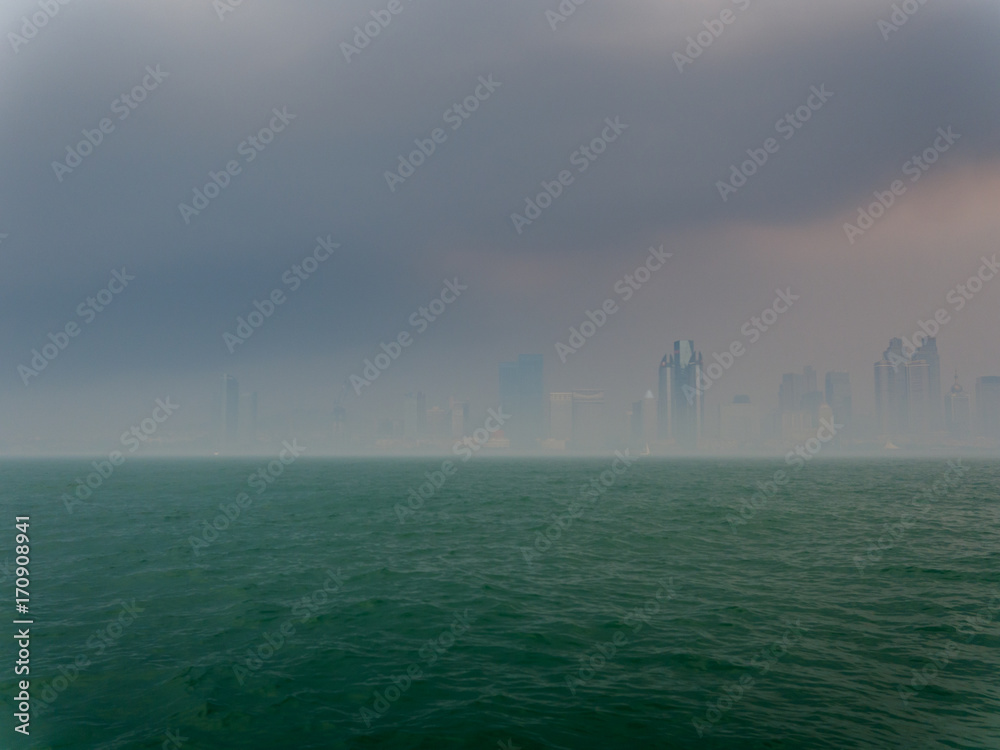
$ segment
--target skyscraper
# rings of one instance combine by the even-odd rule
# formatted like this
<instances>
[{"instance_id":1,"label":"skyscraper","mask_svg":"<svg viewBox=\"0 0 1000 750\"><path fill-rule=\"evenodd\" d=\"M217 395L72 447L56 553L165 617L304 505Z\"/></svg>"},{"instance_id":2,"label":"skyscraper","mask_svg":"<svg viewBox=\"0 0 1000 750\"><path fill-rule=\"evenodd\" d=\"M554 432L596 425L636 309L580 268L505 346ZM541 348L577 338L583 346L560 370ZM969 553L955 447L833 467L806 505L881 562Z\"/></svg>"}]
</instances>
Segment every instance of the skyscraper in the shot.
<instances>
[{"instance_id":1,"label":"skyscraper","mask_svg":"<svg viewBox=\"0 0 1000 750\"><path fill-rule=\"evenodd\" d=\"M660 364L659 379L658 433L662 439L673 439L678 446L690 449L697 449L704 421L703 395L699 385L702 361L701 353L695 351L693 340L675 341L673 354L665 356Z\"/></svg>"},{"instance_id":2,"label":"skyscraper","mask_svg":"<svg viewBox=\"0 0 1000 750\"><path fill-rule=\"evenodd\" d=\"M947 429L953 437L960 439L968 437L970 433L972 413L969 395L958 382L958 376L956 372L953 384L945 400L945 416Z\"/></svg>"},{"instance_id":3,"label":"skyscraper","mask_svg":"<svg viewBox=\"0 0 1000 750\"><path fill-rule=\"evenodd\" d=\"M595 451L603 448L606 419L605 414L605 395L603 390L591 389L573 390L572 397L573 448L577 450L588 451Z\"/></svg>"},{"instance_id":4,"label":"skyscraper","mask_svg":"<svg viewBox=\"0 0 1000 750\"><path fill-rule=\"evenodd\" d=\"M544 355L519 355L517 362L501 363L499 368L500 408L512 417L509 427L504 428L514 447L534 447L542 437L544 429L545 401L544 380Z\"/></svg>"},{"instance_id":5,"label":"skyscraper","mask_svg":"<svg viewBox=\"0 0 1000 750\"><path fill-rule=\"evenodd\" d=\"M924 361L928 364L927 377L927 393L926 404L929 429L934 430L941 429L943 426L940 360L936 344L936 338L929 336L911 356L911 361Z\"/></svg>"},{"instance_id":6,"label":"skyscraper","mask_svg":"<svg viewBox=\"0 0 1000 750\"><path fill-rule=\"evenodd\" d=\"M975 409L979 420L980 432L983 436L1000 440L1000 376L986 376L977 379L975 390Z\"/></svg>"},{"instance_id":7,"label":"skyscraper","mask_svg":"<svg viewBox=\"0 0 1000 750\"><path fill-rule=\"evenodd\" d=\"M834 419L837 423L846 426L850 424L852 415L852 400L849 373L845 372L827 372L825 382L825 396L826 402L831 408Z\"/></svg>"},{"instance_id":8,"label":"skyscraper","mask_svg":"<svg viewBox=\"0 0 1000 750\"><path fill-rule=\"evenodd\" d=\"M404 398L403 436L407 439L418 439L424 437L426 430L426 407L425 396L421 391L414 393L407 393Z\"/></svg>"},{"instance_id":9,"label":"skyscraper","mask_svg":"<svg viewBox=\"0 0 1000 750\"><path fill-rule=\"evenodd\" d=\"M883 354L883 358L874 364L876 415L880 434L886 436L899 435L907 429L907 402L906 369L907 360L903 353L903 341L899 338L892 338L888 349Z\"/></svg>"},{"instance_id":10,"label":"skyscraper","mask_svg":"<svg viewBox=\"0 0 1000 750\"><path fill-rule=\"evenodd\" d=\"M910 433L921 435L928 433L931 427L930 369L928 363L922 359L914 359L906 364L907 424Z\"/></svg>"}]
</instances>

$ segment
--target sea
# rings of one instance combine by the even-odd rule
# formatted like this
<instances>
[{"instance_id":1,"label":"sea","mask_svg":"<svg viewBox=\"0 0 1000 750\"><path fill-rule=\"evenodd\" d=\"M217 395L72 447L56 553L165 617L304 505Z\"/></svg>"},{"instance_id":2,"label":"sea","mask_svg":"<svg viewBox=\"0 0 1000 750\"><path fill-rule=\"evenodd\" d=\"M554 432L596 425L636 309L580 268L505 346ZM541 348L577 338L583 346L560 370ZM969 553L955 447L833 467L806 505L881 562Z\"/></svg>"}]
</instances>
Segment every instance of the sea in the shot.
<instances>
[{"instance_id":1,"label":"sea","mask_svg":"<svg viewBox=\"0 0 1000 750\"><path fill-rule=\"evenodd\" d=\"M114 468L82 459L0 461L0 635L0 748L44 750L193 749L429 749L768 748L1000 748L1000 467L996 461L961 459L675 460L611 453L587 459L440 458L372 459L269 458L131 459ZM27 545L16 544L18 518L27 517ZM17 571L18 545L27 550L27 571ZM16 700L26 679L29 701Z\"/></svg>"}]
</instances>

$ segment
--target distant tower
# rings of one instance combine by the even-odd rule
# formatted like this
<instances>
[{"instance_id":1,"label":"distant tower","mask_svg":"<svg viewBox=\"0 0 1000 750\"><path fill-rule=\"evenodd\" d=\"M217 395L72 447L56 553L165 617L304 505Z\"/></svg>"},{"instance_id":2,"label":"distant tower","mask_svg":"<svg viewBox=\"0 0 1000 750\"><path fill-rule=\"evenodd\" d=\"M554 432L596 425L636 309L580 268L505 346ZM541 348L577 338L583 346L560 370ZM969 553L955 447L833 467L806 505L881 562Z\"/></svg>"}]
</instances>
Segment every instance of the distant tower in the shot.
<instances>
[{"instance_id":1,"label":"distant tower","mask_svg":"<svg viewBox=\"0 0 1000 750\"><path fill-rule=\"evenodd\" d=\"M572 402L573 448L580 450L589 451L598 450L603 447L603 437L605 433L605 395L603 390L588 389L572 391Z\"/></svg>"},{"instance_id":2,"label":"distant tower","mask_svg":"<svg viewBox=\"0 0 1000 750\"><path fill-rule=\"evenodd\" d=\"M704 422L703 394L699 386L701 375L702 357L700 352L696 352L692 340L675 341L672 355L665 356L660 365L659 383L658 432L662 439L672 438L679 446L690 449L697 449Z\"/></svg>"},{"instance_id":3,"label":"distant tower","mask_svg":"<svg viewBox=\"0 0 1000 750\"><path fill-rule=\"evenodd\" d=\"M979 419L980 431L983 436L1000 440L1000 376L986 376L977 379L975 390L975 408Z\"/></svg>"},{"instance_id":4,"label":"distant tower","mask_svg":"<svg viewBox=\"0 0 1000 750\"><path fill-rule=\"evenodd\" d=\"M945 400L945 415L947 427L952 436L958 439L963 439L969 437L971 424L971 411L970 396L958 382L958 375L956 371L953 384Z\"/></svg>"},{"instance_id":5,"label":"distant tower","mask_svg":"<svg viewBox=\"0 0 1000 750\"><path fill-rule=\"evenodd\" d=\"M845 372L827 372L825 382L825 396L826 402L831 408L834 420L839 424L846 426L850 424L852 416L852 400L849 373Z\"/></svg>"},{"instance_id":6,"label":"distant tower","mask_svg":"<svg viewBox=\"0 0 1000 750\"><path fill-rule=\"evenodd\" d=\"M874 365L876 411L880 434L886 436L898 435L907 429L907 408L906 365L908 361L903 352L903 341L899 338L892 338L888 349L883 353L883 357Z\"/></svg>"},{"instance_id":7,"label":"distant tower","mask_svg":"<svg viewBox=\"0 0 1000 750\"><path fill-rule=\"evenodd\" d=\"M930 336L911 354L910 361L925 361L928 367L926 374L926 400L927 418L929 429L934 430L941 429L943 425L940 365L940 360L936 344L936 338Z\"/></svg>"},{"instance_id":8,"label":"distant tower","mask_svg":"<svg viewBox=\"0 0 1000 750\"><path fill-rule=\"evenodd\" d=\"M424 437L426 430L426 409L425 396L421 391L416 393L407 393L404 398L403 434L406 439L416 439Z\"/></svg>"}]
</instances>

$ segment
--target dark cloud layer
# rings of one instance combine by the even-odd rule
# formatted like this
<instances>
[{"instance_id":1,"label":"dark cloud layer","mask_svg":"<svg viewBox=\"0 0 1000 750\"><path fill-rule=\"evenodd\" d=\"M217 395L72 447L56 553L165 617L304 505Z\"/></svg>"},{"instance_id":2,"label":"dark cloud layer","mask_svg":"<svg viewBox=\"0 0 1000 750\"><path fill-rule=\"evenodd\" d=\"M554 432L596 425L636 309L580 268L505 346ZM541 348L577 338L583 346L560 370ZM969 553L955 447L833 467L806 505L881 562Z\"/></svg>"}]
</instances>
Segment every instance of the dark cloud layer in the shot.
<instances>
[{"instance_id":1,"label":"dark cloud layer","mask_svg":"<svg viewBox=\"0 0 1000 750\"><path fill-rule=\"evenodd\" d=\"M220 21L210 2L70 3L17 52L0 46L0 149L5 176L0 185L0 286L0 431L7 441L55 431L85 438L96 424L114 428L172 387L200 404L217 372L231 371L261 390L272 413L333 402L349 375L452 277L468 280L470 291L354 409L391 411L400 392L419 387L439 400L459 392L489 404L496 399L496 363L530 350L546 353L551 387L606 386L623 405L651 385L656 362L674 338L693 338L705 349L726 347L747 317L770 303L775 287L802 287L803 307L722 387L772 400L780 372L808 364L851 369L859 402L869 399L871 365L890 338L928 312L989 248L990 212L940 221L937 235L913 230L929 217L915 208L943 193L971 206L995 185L1000 115L1000 13L991 1L929 2L886 40L876 25L893 11L889 2L798 3L756 0L681 74L672 56L732 2L586 4L553 31L544 16L554 3L479 4L402 0L403 11L348 64L340 47L383 3L245 3ZM675 264L574 360L563 366L554 355L554 342L659 243L670 243ZM962 137L894 216L857 246L847 244L840 225L900 175L902 164L949 125ZM230 356L221 336L328 234L342 247L244 347ZM16 368L124 265L137 279L26 389ZM989 321L998 310L991 293L941 340L947 366L963 366L967 379L1000 369ZM629 128L520 236L508 219L600 131L616 116ZM738 193L723 203L715 184L775 132L775 123L823 84L835 93ZM50 164L111 113L112 102L158 65L170 75L61 183ZM448 140L393 193L383 175L437 127L445 127ZM234 158L243 171L187 226L177 208ZM502 84L456 131L445 125L442 114L490 75ZM296 118L249 164L238 148L283 107ZM18 2L0 13L0 29L16 32L36 4ZM897 284L908 257L928 270L907 284Z\"/></svg>"}]
</instances>

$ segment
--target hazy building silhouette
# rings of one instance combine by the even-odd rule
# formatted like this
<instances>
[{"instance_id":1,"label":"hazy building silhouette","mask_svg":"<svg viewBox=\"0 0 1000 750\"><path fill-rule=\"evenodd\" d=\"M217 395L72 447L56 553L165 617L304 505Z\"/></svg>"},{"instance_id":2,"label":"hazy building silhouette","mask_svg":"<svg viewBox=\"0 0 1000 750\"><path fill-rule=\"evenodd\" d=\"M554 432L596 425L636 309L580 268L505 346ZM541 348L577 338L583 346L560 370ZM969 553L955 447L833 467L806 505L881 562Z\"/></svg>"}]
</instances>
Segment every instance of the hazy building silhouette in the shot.
<instances>
[{"instance_id":1,"label":"hazy building silhouette","mask_svg":"<svg viewBox=\"0 0 1000 750\"><path fill-rule=\"evenodd\" d=\"M702 357L700 352L696 352L692 340L675 341L673 354L665 356L661 362L658 375L659 389L658 434L662 440L674 440L678 446L690 449L697 448L704 423L704 405L703 396L699 383L701 376Z\"/></svg>"},{"instance_id":2,"label":"hazy building silhouette","mask_svg":"<svg viewBox=\"0 0 1000 750\"><path fill-rule=\"evenodd\" d=\"M426 403L424 394L420 392L407 393L404 398L403 431L403 436L407 439L418 439L424 436L426 432Z\"/></svg>"},{"instance_id":3,"label":"hazy building silhouette","mask_svg":"<svg viewBox=\"0 0 1000 750\"><path fill-rule=\"evenodd\" d=\"M846 426L850 425L852 417L852 399L849 373L832 371L826 374L825 385L825 396L826 402L831 408L833 416L837 423Z\"/></svg>"},{"instance_id":4,"label":"hazy building silhouette","mask_svg":"<svg viewBox=\"0 0 1000 750\"><path fill-rule=\"evenodd\" d=\"M945 416L947 428L951 435L958 439L967 438L971 433L971 421L972 413L970 396L958 382L958 376L956 372L953 384L945 400Z\"/></svg>"},{"instance_id":5,"label":"hazy building silhouette","mask_svg":"<svg viewBox=\"0 0 1000 750\"><path fill-rule=\"evenodd\" d=\"M605 411L605 394L603 390L591 389L574 390L572 394L572 445L574 449L584 451L594 451L599 450L603 447L606 420Z\"/></svg>"},{"instance_id":6,"label":"hazy building silhouette","mask_svg":"<svg viewBox=\"0 0 1000 750\"><path fill-rule=\"evenodd\" d=\"M926 374L926 399L921 398L921 408L926 410L926 416L929 429L934 430L941 429L943 425L940 360L936 344L936 338L930 337L925 340L922 345L913 352L910 358L912 362L921 361L926 362L928 367Z\"/></svg>"},{"instance_id":7,"label":"hazy building silhouette","mask_svg":"<svg viewBox=\"0 0 1000 750\"><path fill-rule=\"evenodd\" d=\"M885 436L899 435L907 430L907 401L906 368L907 360L903 352L903 341L899 338L892 338L888 349L883 354L883 358L874 364L876 415L879 433Z\"/></svg>"},{"instance_id":8,"label":"hazy building silhouette","mask_svg":"<svg viewBox=\"0 0 1000 750\"><path fill-rule=\"evenodd\" d=\"M975 407L980 427L980 434L989 438L1000 440L1000 376L985 376L977 379L975 389Z\"/></svg>"},{"instance_id":9,"label":"hazy building silhouette","mask_svg":"<svg viewBox=\"0 0 1000 750\"><path fill-rule=\"evenodd\" d=\"M924 359L909 361L905 366L906 374L907 424L910 434L923 435L929 432L931 428L930 366Z\"/></svg>"}]
</instances>

